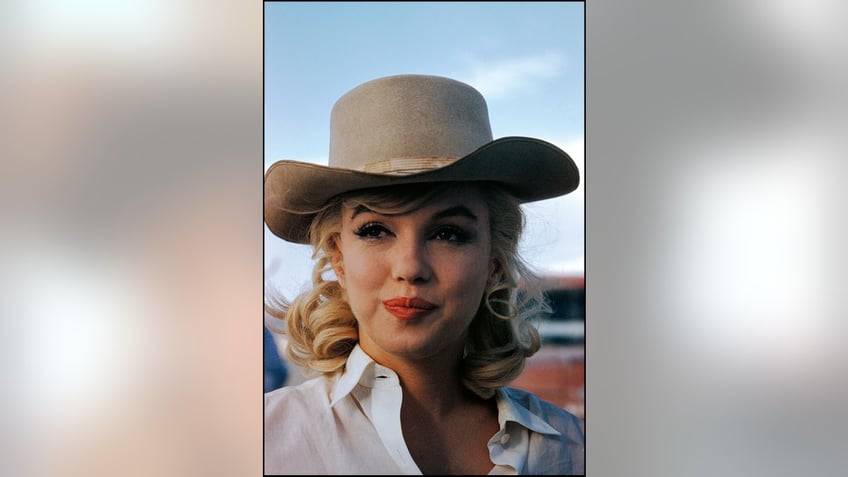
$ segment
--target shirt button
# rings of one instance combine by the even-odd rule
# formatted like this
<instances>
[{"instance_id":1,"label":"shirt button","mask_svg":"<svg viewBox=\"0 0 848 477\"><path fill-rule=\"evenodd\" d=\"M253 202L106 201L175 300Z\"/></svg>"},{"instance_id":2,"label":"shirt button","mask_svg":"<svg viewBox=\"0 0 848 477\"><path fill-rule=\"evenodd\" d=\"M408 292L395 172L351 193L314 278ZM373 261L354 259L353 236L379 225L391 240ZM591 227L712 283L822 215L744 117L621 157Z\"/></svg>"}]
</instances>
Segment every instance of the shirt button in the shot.
<instances>
[{"instance_id":1,"label":"shirt button","mask_svg":"<svg viewBox=\"0 0 848 477\"><path fill-rule=\"evenodd\" d=\"M510 435L505 433L500 439L500 443L505 446L510 439Z\"/></svg>"}]
</instances>

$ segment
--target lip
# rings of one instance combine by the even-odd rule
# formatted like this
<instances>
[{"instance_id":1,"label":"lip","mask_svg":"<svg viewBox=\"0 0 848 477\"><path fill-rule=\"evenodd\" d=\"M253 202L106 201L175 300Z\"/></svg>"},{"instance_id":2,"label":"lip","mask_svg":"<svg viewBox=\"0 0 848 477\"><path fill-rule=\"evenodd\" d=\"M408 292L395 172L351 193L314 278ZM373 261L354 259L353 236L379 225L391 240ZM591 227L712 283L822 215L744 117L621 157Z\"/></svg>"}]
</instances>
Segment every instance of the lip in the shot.
<instances>
[{"instance_id":1,"label":"lip","mask_svg":"<svg viewBox=\"0 0 848 477\"><path fill-rule=\"evenodd\" d=\"M428 314L437 307L433 304L423 299L415 297L397 297L383 301L384 308L390 313L396 317L403 320L408 320L422 317Z\"/></svg>"}]
</instances>

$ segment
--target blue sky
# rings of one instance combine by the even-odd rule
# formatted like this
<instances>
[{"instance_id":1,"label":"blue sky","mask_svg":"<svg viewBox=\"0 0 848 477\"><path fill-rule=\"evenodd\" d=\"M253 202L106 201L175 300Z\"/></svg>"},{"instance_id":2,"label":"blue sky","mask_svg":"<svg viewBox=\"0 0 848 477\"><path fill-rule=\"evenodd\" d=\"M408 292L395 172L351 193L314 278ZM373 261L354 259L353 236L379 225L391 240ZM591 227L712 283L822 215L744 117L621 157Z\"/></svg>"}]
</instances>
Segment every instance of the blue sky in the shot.
<instances>
[{"instance_id":1,"label":"blue sky","mask_svg":"<svg viewBox=\"0 0 848 477\"><path fill-rule=\"evenodd\" d=\"M329 113L336 99L357 85L380 76L413 73L447 76L477 87L487 100L494 137L525 135L544 139L560 146L573 157L583 172L584 102L584 6L582 2L366 2L332 3L265 2L264 23L265 168L277 160L286 159L326 164L329 139ZM528 228L521 246L525 258L542 272L583 273L583 188L585 177L581 177L581 187L570 195L526 205ZM288 244L265 230L266 280L289 296L308 281L311 265L309 246Z\"/></svg>"}]
</instances>

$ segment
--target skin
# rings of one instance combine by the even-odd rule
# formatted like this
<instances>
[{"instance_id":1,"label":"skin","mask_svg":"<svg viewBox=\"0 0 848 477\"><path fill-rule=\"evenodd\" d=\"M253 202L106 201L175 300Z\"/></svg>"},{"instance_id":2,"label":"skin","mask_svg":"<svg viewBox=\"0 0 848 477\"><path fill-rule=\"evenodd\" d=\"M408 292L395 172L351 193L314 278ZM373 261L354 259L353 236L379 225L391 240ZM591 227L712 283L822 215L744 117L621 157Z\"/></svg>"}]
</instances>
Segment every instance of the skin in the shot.
<instances>
[{"instance_id":1,"label":"skin","mask_svg":"<svg viewBox=\"0 0 848 477\"><path fill-rule=\"evenodd\" d=\"M400 215L384 215L365 209L346 208L343 212L342 229L336 244L340 254L334 261L334 268L359 325L360 346L372 359L398 372L404 393L401 416L405 439L412 455L424 473L487 473L492 467L486 444L498 428L494 399L484 401L462 386L458 369L468 328L481 302L487 281L491 251L489 209L480 192L469 186L458 187L411 213ZM401 319L389 311L383 301L398 297L418 297L434 305L432 310Z\"/></svg>"}]
</instances>

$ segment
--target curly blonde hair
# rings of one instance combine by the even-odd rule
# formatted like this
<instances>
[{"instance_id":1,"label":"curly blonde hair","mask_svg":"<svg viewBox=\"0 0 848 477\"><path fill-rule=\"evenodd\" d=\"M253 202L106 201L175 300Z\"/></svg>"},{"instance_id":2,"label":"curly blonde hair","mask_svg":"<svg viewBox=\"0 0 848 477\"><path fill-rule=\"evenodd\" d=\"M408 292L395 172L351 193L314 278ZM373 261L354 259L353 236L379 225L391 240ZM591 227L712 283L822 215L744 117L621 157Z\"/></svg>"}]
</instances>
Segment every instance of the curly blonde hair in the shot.
<instances>
[{"instance_id":1,"label":"curly blonde hair","mask_svg":"<svg viewBox=\"0 0 848 477\"><path fill-rule=\"evenodd\" d=\"M522 373L526 358L533 355L541 346L539 335L530 319L551 312L536 276L519 255L518 244L526 220L518 200L503 188L493 183L469 183L479 188L489 207L492 243L489 276L477 313L470 325L461 365L463 384L482 398L492 398L496 389L507 385ZM378 213L393 214L411 212L458 183L440 183L355 191L334 198L318 211L311 224L310 235L315 263L312 274L312 288L302 293L290 302L279 296L268 297L265 306L266 314L285 321L285 330L279 330L288 336L287 355L291 361L315 373L334 374L342 371L349 354L358 341L358 326L340 285L332 272L332 260L338 253L335 238L341 232L342 208L362 205Z\"/></svg>"}]
</instances>

